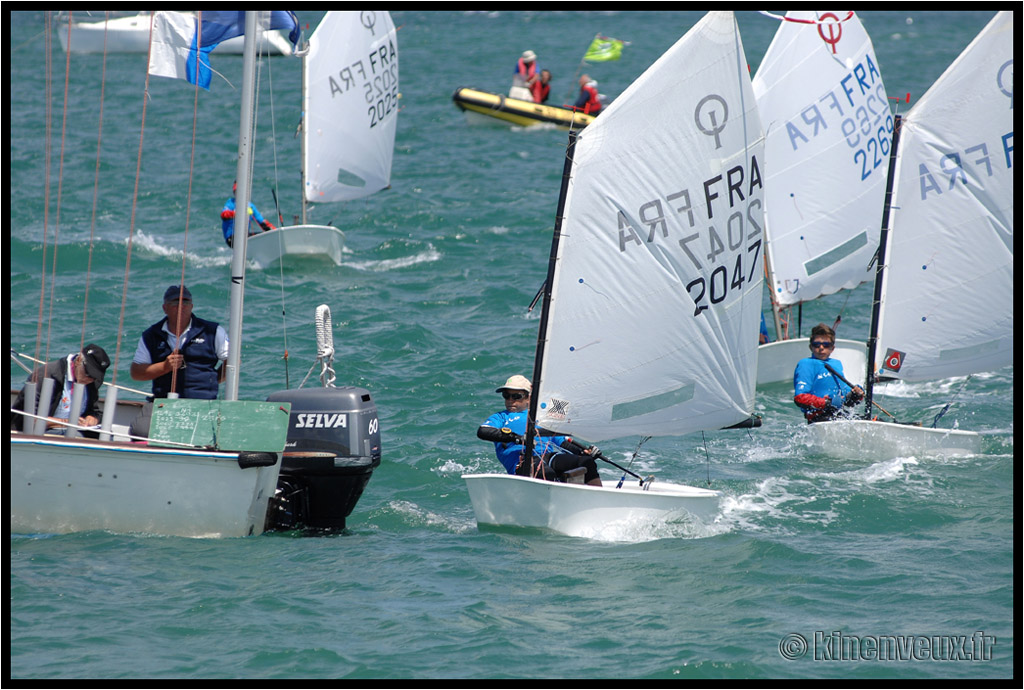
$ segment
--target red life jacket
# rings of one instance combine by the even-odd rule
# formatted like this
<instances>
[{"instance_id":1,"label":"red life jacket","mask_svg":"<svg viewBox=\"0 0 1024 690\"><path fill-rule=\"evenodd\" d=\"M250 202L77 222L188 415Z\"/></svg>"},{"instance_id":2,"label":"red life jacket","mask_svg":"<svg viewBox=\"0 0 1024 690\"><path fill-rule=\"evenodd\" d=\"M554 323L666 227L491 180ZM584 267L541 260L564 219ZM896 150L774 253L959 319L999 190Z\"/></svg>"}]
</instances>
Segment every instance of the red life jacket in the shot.
<instances>
[{"instance_id":1,"label":"red life jacket","mask_svg":"<svg viewBox=\"0 0 1024 690\"><path fill-rule=\"evenodd\" d=\"M527 65L521 57L518 61L517 75L523 80L524 84L529 81L532 77L536 76L536 69L537 61L535 60Z\"/></svg>"},{"instance_id":2,"label":"red life jacket","mask_svg":"<svg viewBox=\"0 0 1024 690\"><path fill-rule=\"evenodd\" d=\"M542 83L539 79L530 87L533 95L534 102L539 103L544 103L548 98L550 91L550 84Z\"/></svg>"},{"instance_id":3,"label":"red life jacket","mask_svg":"<svg viewBox=\"0 0 1024 690\"><path fill-rule=\"evenodd\" d=\"M595 115L600 111L602 107L597 90L595 87L588 85L581 86L582 91L586 92L588 96L588 100L584 107L584 113L588 114Z\"/></svg>"}]
</instances>

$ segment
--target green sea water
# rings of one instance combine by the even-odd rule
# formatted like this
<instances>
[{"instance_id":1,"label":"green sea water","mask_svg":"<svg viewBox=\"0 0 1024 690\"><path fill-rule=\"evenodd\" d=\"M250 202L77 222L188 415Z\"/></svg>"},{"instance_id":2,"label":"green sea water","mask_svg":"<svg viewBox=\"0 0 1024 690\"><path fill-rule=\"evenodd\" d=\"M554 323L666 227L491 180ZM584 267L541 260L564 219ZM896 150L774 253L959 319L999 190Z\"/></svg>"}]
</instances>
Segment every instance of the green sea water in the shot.
<instances>
[{"instance_id":1,"label":"green sea water","mask_svg":"<svg viewBox=\"0 0 1024 690\"><path fill-rule=\"evenodd\" d=\"M514 679L697 680L725 678L987 679L1011 677L1015 661L1014 532L1014 369L885 389L880 402L903 418L928 421L956 395L942 423L983 433L982 455L940 460L908 456L843 462L808 450L803 422L785 383L758 389L761 429L653 439L642 447L633 465L668 481L712 486L725 494L721 516L712 524L611 525L582 540L528 530L478 530L461 474L499 469L490 445L475 439L475 427L501 405L493 389L512 374L531 370L539 319L526 310L545 276L567 133L560 130L471 125L450 99L460 85L504 92L518 54L531 48L554 74L553 101L567 101L581 57L597 32L630 42L619 61L586 66L602 92L613 98L698 20L702 12L398 12L391 13L398 29L402 96L391 189L360 201L317 207L311 220L343 227L348 243L344 266L307 260L248 274L241 393L251 400L299 383L316 360L313 310L322 303L332 308L338 382L369 388L380 411L384 457L342 535L318 539L277 534L245 539L205 540L101 533L9 536L9 677L16 679ZM200 317L227 321L229 256L217 218L235 175L241 58L214 53L214 88L198 97L196 151L191 149L194 92L181 82L151 77L146 96L144 55L73 56L65 83L65 54L51 34L49 83L43 12L10 14L8 345L54 358L89 341L105 346L123 385L140 331L160 318L159 296L184 273ZM890 95L918 99L991 18L993 12L912 10L861 13ZM275 219L274 187L286 222L299 212L299 61L276 56L263 62L253 201ZM843 315L840 337L866 338L870 285L805 307L804 327ZM737 14L748 61L754 73L778 23L756 11ZM884 659L863 651L891 638L921 651ZM601 444L611 458L628 463L638 438ZM44 229L48 235L45 299L40 300ZM48 149L46 88L54 94ZM130 274L124 270L130 227L134 227ZM99 165L97 159L101 83L104 87ZM11 365L10 384L19 386L25 374ZM297 12L313 28L321 13Z\"/></svg>"}]
</instances>

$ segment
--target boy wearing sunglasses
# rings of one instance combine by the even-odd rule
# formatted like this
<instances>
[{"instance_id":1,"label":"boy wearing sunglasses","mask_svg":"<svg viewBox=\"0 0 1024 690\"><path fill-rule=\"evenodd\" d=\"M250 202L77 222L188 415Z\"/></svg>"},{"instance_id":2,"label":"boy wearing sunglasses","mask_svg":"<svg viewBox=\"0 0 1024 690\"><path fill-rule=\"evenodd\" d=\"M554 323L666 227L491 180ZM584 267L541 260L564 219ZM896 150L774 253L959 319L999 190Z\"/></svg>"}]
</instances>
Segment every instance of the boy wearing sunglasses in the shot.
<instances>
[{"instance_id":1,"label":"boy wearing sunglasses","mask_svg":"<svg viewBox=\"0 0 1024 690\"><path fill-rule=\"evenodd\" d=\"M846 407L854 406L863 399L864 391L859 386L852 388L834 375L833 371L840 376L844 376L842 364L839 360L830 358L834 350L835 336L834 330L822 323L812 329L810 341L811 357L803 359L797 364L794 374L794 403L801 409L809 423L833 419Z\"/></svg>"},{"instance_id":2,"label":"boy wearing sunglasses","mask_svg":"<svg viewBox=\"0 0 1024 690\"><path fill-rule=\"evenodd\" d=\"M506 383L495 390L504 397L505 410L493 414L478 428L477 435L480 439L494 443L497 457L509 474L516 474L523 454L532 383L523 375L515 375L507 379ZM533 459L544 464L544 479L560 479L583 467L583 478L586 484L601 485L594 457L601 452L591 445L579 455L566 451L561 444L577 448L573 441L564 436L541 435L542 431L538 429L538 435L534 438Z\"/></svg>"}]
</instances>

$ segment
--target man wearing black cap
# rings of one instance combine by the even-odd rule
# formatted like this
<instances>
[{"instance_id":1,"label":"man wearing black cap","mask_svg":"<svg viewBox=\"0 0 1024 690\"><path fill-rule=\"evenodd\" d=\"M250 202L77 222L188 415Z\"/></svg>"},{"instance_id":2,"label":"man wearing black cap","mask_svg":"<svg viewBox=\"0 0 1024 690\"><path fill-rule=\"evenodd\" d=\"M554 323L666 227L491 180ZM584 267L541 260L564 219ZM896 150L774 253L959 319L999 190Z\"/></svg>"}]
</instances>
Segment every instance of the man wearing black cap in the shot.
<instances>
[{"instance_id":1,"label":"man wearing black cap","mask_svg":"<svg viewBox=\"0 0 1024 690\"><path fill-rule=\"evenodd\" d=\"M47 416L47 429L63 429L71 418L80 426L94 426L99 423L97 407L99 390L110 362L106 352L98 345L90 344L81 351L47 363L35 369L28 380L36 383L36 408L39 403L44 377L55 381ZM73 415L71 409L73 388L76 383L84 384L86 389L81 409ZM12 409L24 410L24 387L13 404ZM21 430L25 425L23 415L14 414L12 421L14 428Z\"/></svg>"}]
</instances>

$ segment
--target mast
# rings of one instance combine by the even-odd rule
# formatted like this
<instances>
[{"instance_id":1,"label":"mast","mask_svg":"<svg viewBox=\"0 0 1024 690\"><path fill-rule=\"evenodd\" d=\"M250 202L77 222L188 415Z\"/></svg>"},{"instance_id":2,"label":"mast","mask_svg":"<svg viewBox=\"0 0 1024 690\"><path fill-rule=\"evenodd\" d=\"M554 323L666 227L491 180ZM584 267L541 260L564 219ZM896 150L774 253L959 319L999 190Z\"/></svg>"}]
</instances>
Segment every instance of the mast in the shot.
<instances>
[{"instance_id":1,"label":"mast","mask_svg":"<svg viewBox=\"0 0 1024 690\"><path fill-rule=\"evenodd\" d=\"M875 378L878 331L880 325L881 307L885 278L885 267L888 262L887 245L892 196L894 186L898 147L903 117L897 113L894 117L893 135L887 174L887 179L879 244L875 259L876 269L870 328L867 343L868 349L865 400L865 416L870 419Z\"/></svg>"},{"instance_id":2,"label":"mast","mask_svg":"<svg viewBox=\"0 0 1024 690\"><path fill-rule=\"evenodd\" d=\"M786 338L782 337L784 335L781 322L781 315L782 309L779 304L775 295L774 282L774 272L772 268L771 253L771 243L766 241L764 247L764 254L766 273L766 277L769 283L769 294L773 315L773 320L777 342L788 338L788 332ZM770 232L767 221L765 222L766 234Z\"/></svg>"},{"instance_id":3,"label":"mast","mask_svg":"<svg viewBox=\"0 0 1024 690\"><path fill-rule=\"evenodd\" d=\"M563 170L563 174L549 259L548 273L543 289L543 299L532 379L532 389L528 414L523 462L517 467L517 474L529 475L532 464L534 441L536 434L535 423L539 401L538 394L542 373L543 359L547 341L547 331L550 308L551 296L560 244L563 215L572 169L572 164L578 131L570 130L568 143Z\"/></svg>"},{"instance_id":4,"label":"mast","mask_svg":"<svg viewBox=\"0 0 1024 690\"><path fill-rule=\"evenodd\" d=\"M225 400L238 400L240 354L242 347L242 323L248 228L248 210L251 194L251 153L255 84L255 61L257 41L257 12L245 12L245 27L243 57L243 73L238 152L235 231L233 241L233 254L231 268L229 338Z\"/></svg>"},{"instance_id":5,"label":"mast","mask_svg":"<svg viewBox=\"0 0 1024 690\"><path fill-rule=\"evenodd\" d=\"M307 212L306 189L307 184L306 171L307 137L308 117L307 119L308 68L307 64L309 57L310 46L307 38L301 57L301 94L300 99L301 117L300 124L302 131L300 150L300 173L301 187L300 191L301 209L301 224L305 225L307 221Z\"/></svg>"}]
</instances>

